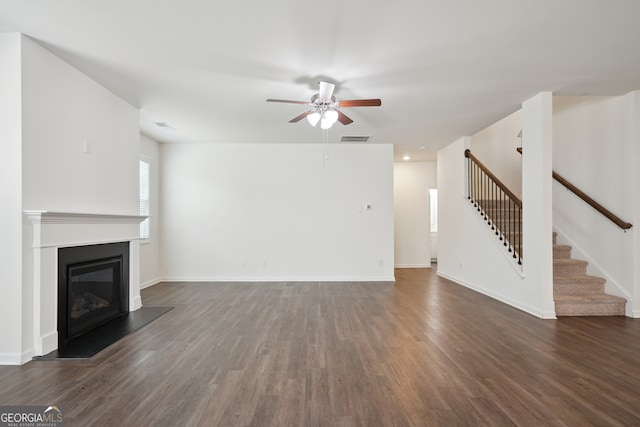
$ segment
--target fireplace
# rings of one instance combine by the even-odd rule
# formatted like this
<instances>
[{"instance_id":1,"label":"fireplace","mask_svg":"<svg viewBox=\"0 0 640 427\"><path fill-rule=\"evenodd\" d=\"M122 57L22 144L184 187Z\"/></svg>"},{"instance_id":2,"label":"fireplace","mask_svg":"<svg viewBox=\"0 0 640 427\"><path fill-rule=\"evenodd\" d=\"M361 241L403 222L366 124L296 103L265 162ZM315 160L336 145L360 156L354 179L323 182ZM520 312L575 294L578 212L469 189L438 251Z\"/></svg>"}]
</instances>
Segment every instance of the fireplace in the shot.
<instances>
[{"instance_id":1,"label":"fireplace","mask_svg":"<svg viewBox=\"0 0 640 427\"><path fill-rule=\"evenodd\" d=\"M58 347L61 348L72 339L127 313L129 309L129 242L114 243L71 247L58 249Z\"/></svg>"}]
</instances>

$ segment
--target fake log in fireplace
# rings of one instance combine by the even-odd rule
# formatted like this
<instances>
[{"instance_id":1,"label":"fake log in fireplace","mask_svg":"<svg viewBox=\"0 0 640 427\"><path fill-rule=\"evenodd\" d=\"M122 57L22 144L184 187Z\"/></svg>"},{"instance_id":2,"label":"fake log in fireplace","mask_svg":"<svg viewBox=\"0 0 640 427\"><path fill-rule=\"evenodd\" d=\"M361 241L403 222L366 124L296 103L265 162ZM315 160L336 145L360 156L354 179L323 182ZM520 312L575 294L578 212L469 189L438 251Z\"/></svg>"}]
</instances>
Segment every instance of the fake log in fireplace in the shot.
<instances>
[{"instance_id":1,"label":"fake log in fireplace","mask_svg":"<svg viewBox=\"0 0 640 427\"><path fill-rule=\"evenodd\" d=\"M58 334L59 348L63 347L68 341L128 312L129 304L129 242L114 243L64 248L60 248L58 254Z\"/></svg>"}]
</instances>

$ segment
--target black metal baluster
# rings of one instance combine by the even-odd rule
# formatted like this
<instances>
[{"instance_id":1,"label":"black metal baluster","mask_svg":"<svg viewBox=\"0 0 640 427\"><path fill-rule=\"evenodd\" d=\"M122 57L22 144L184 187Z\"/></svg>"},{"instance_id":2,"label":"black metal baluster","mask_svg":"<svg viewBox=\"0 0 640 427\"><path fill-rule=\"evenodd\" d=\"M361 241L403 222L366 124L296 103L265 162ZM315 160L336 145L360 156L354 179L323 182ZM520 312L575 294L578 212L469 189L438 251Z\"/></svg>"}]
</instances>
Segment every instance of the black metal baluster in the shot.
<instances>
[{"instance_id":1,"label":"black metal baluster","mask_svg":"<svg viewBox=\"0 0 640 427\"><path fill-rule=\"evenodd\" d=\"M521 218L522 212L522 208L520 207L518 211L518 216L519 222L518 220L519 227L518 256L518 264L521 265L522 263L522 255L521 257L522 251L522 216Z\"/></svg>"},{"instance_id":2,"label":"black metal baluster","mask_svg":"<svg viewBox=\"0 0 640 427\"><path fill-rule=\"evenodd\" d=\"M496 187L496 183L493 181L491 181L490 194L491 192L491 204L490 202L491 210L490 221L491 229L494 230L496 229L495 225L496 211L495 201Z\"/></svg>"},{"instance_id":3,"label":"black metal baluster","mask_svg":"<svg viewBox=\"0 0 640 427\"><path fill-rule=\"evenodd\" d=\"M467 186L468 200L472 201L471 190L471 159L467 157L467 180L468 178Z\"/></svg>"},{"instance_id":4,"label":"black metal baluster","mask_svg":"<svg viewBox=\"0 0 640 427\"><path fill-rule=\"evenodd\" d=\"M468 180L468 198L480 214L502 242L514 259L518 260L518 264L522 265L522 232L521 228L522 216L522 208L520 200L497 180L495 180L493 174L469 153L465 154L469 162L467 166Z\"/></svg>"},{"instance_id":5,"label":"black metal baluster","mask_svg":"<svg viewBox=\"0 0 640 427\"><path fill-rule=\"evenodd\" d=\"M486 211L486 194L487 176L485 172L483 172L482 191L482 214L485 221L487 220Z\"/></svg>"},{"instance_id":6,"label":"black metal baluster","mask_svg":"<svg viewBox=\"0 0 640 427\"><path fill-rule=\"evenodd\" d=\"M501 209L502 209L500 221L500 226L501 224L500 230L499 237L502 242L503 239L503 235L505 223L505 219L506 217L504 209L504 200L505 194L501 189Z\"/></svg>"},{"instance_id":7,"label":"black metal baluster","mask_svg":"<svg viewBox=\"0 0 640 427\"><path fill-rule=\"evenodd\" d=\"M478 205L478 167L475 163L474 166L474 205L477 209Z\"/></svg>"},{"instance_id":8,"label":"black metal baluster","mask_svg":"<svg viewBox=\"0 0 640 427\"><path fill-rule=\"evenodd\" d=\"M511 248L510 244L512 239L509 232L511 220L512 211L511 210L511 200L509 199L507 200L508 208L507 206L508 212L507 223L505 229L505 238L504 245L508 247L508 251L511 252Z\"/></svg>"}]
</instances>

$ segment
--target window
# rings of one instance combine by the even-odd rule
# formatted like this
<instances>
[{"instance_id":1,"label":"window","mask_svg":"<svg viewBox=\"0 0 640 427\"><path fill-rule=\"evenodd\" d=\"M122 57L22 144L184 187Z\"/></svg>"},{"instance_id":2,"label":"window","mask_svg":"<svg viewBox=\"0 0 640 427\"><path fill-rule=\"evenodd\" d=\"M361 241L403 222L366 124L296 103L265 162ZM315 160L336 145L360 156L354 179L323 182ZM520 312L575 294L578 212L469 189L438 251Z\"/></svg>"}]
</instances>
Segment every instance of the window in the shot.
<instances>
[{"instance_id":1,"label":"window","mask_svg":"<svg viewBox=\"0 0 640 427\"><path fill-rule=\"evenodd\" d=\"M438 220L437 215L437 189L433 188L429 190L430 198L430 232L437 232L437 224Z\"/></svg>"},{"instance_id":2,"label":"window","mask_svg":"<svg viewBox=\"0 0 640 427\"><path fill-rule=\"evenodd\" d=\"M149 188L150 163L146 161L142 160L139 163L139 214L149 216L149 199L150 195ZM146 218L140 225L140 239L149 239L149 225L150 219Z\"/></svg>"}]
</instances>

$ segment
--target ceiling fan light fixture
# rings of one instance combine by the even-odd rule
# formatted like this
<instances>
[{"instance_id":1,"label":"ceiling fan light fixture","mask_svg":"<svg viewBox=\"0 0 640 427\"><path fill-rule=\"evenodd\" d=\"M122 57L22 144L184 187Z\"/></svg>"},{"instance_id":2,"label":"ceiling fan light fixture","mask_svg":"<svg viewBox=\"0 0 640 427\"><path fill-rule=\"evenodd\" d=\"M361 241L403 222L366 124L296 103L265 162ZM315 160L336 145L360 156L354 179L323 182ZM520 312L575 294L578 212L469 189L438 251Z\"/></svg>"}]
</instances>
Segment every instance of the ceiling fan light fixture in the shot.
<instances>
[{"instance_id":1,"label":"ceiling fan light fixture","mask_svg":"<svg viewBox=\"0 0 640 427\"><path fill-rule=\"evenodd\" d=\"M315 127L320 120L321 119L321 115L317 111L312 113L311 113L306 116L307 119L310 124Z\"/></svg>"},{"instance_id":2,"label":"ceiling fan light fixture","mask_svg":"<svg viewBox=\"0 0 640 427\"><path fill-rule=\"evenodd\" d=\"M338 113L334 110L326 110L322 115L321 124L321 128L323 129L327 129L331 128L333 124L337 121L338 117Z\"/></svg>"},{"instance_id":3,"label":"ceiling fan light fixture","mask_svg":"<svg viewBox=\"0 0 640 427\"><path fill-rule=\"evenodd\" d=\"M312 109L302 113L290 120L289 123L296 123L306 117L309 124L315 127L320 121L320 127L325 130L330 128L338 121L344 125L349 125L354 121L337 109L344 107L356 107L381 106L381 99L367 99L345 100L337 101L333 95L335 84L324 81L319 81L319 93L311 96L311 102L297 101L280 99L267 99L268 102L299 104L306 105Z\"/></svg>"}]
</instances>

